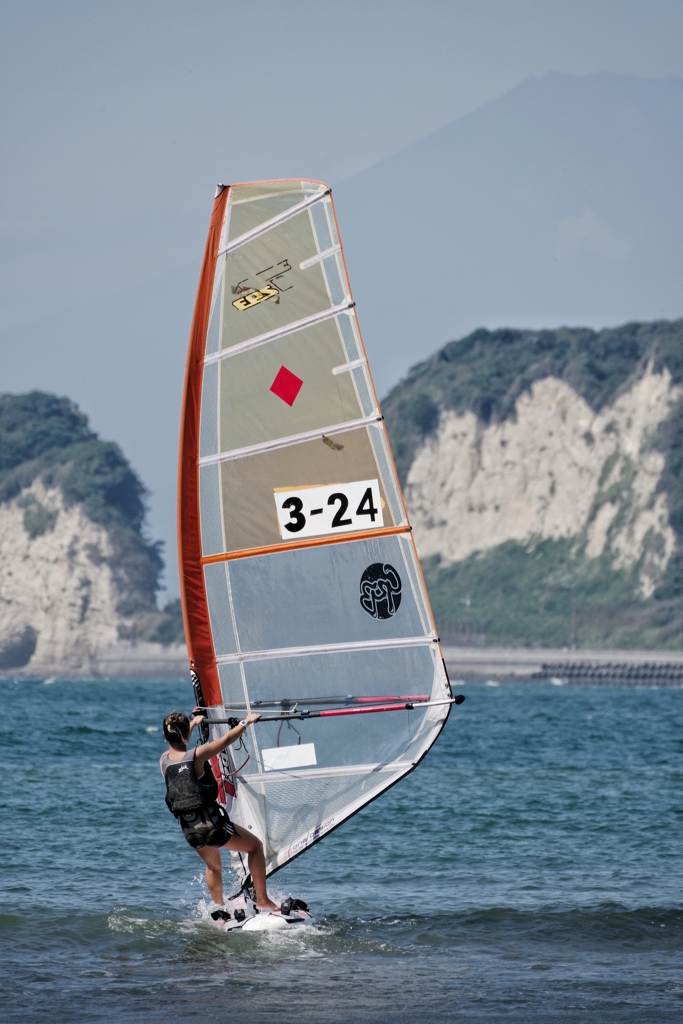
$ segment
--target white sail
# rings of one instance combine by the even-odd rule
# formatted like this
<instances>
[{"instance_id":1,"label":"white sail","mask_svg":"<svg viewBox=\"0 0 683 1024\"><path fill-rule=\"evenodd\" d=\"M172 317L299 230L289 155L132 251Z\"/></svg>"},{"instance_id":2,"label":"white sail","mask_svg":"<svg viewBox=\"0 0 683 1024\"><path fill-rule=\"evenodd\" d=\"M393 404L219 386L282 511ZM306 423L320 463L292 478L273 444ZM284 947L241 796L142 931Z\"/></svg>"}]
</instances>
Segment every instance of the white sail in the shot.
<instances>
[{"instance_id":1,"label":"white sail","mask_svg":"<svg viewBox=\"0 0 683 1024\"><path fill-rule=\"evenodd\" d=\"M182 429L179 492L179 533L183 595L190 654L216 734L229 727L219 720L256 711L266 716L309 711L312 717L258 723L246 732L242 749L230 748L223 760L228 811L233 819L262 837L270 873L291 860L414 768L438 736L449 712L451 695L417 555L357 321L329 188L319 182L295 180L232 186L221 191L215 202L190 344Z\"/></svg>"}]
</instances>

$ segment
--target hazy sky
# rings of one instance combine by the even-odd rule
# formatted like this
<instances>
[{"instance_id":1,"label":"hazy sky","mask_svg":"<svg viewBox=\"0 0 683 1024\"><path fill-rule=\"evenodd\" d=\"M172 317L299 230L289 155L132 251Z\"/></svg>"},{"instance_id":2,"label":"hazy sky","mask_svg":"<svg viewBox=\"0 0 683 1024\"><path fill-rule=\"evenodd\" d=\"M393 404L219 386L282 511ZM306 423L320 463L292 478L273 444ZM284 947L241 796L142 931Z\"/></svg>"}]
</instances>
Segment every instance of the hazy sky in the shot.
<instances>
[{"instance_id":1,"label":"hazy sky","mask_svg":"<svg viewBox=\"0 0 683 1024\"><path fill-rule=\"evenodd\" d=\"M679 0L636 2L608 0L469 0L402 2L300 0L272 2L116 0L112 2L5 0L0 7L0 80L2 84L0 187L0 329L44 328L55 349L50 358L39 358L29 330L25 350L14 333L12 358L0 364L0 390L23 390L35 386L72 395L105 437L118 440L154 493L150 531L167 539L170 588L175 590L172 543L172 474L184 343L191 314L190 281L196 279L215 183L291 176L315 177L336 185L513 88L524 79L554 71L583 75L602 71L653 78L683 75L683 3ZM108 373L138 372L123 342L116 367L117 339L106 335L108 313L125 296L151 283L178 272L178 311L165 311L170 366L163 368L165 424L154 441L139 409L98 399L85 377L108 379ZM80 310L99 300L95 321L79 347L65 343ZM434 350L448 338L436 337L425 342ZM144 361L144 339L134 342Z\"/></svg>"},{"instance_id":2,"label":"hazy sky","mask_svg":"<svg viewBox=\"0 0 683 1024\"><path fill-rule=\"evenodd\" d=\"M606 71L653 77L683 74L683 4L679 0L638 2L601 0L467 0L404 2L278 0L274 2L116 0L112 2L6 0L0 7L0 72L3 96L0 207L3 278L0 307L0 328L33 319L135 285L198 256L215 183L303 175L337 183L513 87L524 78L554 70L582 74Z\"/></svg>"}]
</instances>

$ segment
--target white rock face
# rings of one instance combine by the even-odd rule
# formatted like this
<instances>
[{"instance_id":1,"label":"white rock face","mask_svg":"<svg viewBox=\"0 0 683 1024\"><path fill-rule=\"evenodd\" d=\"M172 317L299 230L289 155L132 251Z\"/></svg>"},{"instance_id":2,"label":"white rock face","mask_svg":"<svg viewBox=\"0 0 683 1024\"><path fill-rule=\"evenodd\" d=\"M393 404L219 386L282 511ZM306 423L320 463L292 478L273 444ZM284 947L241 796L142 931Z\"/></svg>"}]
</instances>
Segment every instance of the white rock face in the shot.
<instances>
[{"instance_id":1,"label":"white rock face","mask_svg":"<svg viewBox=\"0 0 683 1024\"><path fill-rule=\"evenodd\" d=\"M528 542L535 538L578 538L589 557L596 558L607 548L615 553L615 568L629 568L638 563L642 595L649 597L675 549L675 535L669 523L666 495L655 494L664 466L664 455L649 449L653 433L666 417L683 389L672 387L669 371L657 375L650 370L625 393L598 414L564 381L551 377L538 381L516 402L516 418L484 428L473 413L442 413L437 433L419 451L409 471L406 495L420 555L440 555L445 563L460 561L476 551L486 551L508 540Z\"/></svg>"},{"instance_id":2,"label":"white rock face","mask_svg":"<svg viewBox=\"0 0 683 1024\"><path fill-rule=\"evenodd\" d=\"M128 656L131 674L135 674L135 644L119 641L119 627L130 625L116 610L121 597L106 559L113 554L107 530L89 520L79 505L66 507L60 489L45 487L39 479L13 501L0 505L0 648L23 636L32 647L31 636L35 641L35 650L27 665L16 669L4 669L5 674L22 675L99 676L108 651L116 650L119 663ZM161 662L166 654L160 644L145 646L146 658L151 657L148 648L158 648Z\"/></svg>"}]
</instances>

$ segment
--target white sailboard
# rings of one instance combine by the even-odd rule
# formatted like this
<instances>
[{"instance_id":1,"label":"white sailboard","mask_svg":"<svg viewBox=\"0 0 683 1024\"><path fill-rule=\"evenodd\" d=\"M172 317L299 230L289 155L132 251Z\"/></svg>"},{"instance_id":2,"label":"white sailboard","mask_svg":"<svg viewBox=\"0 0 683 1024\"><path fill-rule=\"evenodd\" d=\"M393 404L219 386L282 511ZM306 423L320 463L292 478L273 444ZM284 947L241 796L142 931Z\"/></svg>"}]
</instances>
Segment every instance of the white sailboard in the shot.
<instances>
[{"instance_id":1,"label":"white sailboard","mask_svg":"<svg viewBox=\"0 0 683 1024\"><path fill-rule=\"evenodd\" d=\"M180 575L189 655L215 737L228 729L227 719L258 711L263 718L213 765L222 783L221 797L232 819L262 838L269 875L290 862L415 768L444 727L453 699L407 515L358 324L329 187L316 181L286 180L219 187L213 209L190 339L182 416L178 500ZM242 880L247 870L240 854L232 862Z\"/></svg>"}]
</instances>

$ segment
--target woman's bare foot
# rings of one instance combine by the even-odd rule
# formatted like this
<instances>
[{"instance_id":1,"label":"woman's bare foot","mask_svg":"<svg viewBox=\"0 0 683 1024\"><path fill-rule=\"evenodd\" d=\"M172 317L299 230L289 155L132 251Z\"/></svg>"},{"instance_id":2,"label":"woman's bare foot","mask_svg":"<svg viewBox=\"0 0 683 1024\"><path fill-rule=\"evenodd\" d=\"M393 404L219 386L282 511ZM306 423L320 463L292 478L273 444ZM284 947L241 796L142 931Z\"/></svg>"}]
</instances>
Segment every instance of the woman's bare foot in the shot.
<instances>
[{"instance_id":1,"label":"woman's bare foot","mask_svg":"<svg viewBox=\"0 0 683 1024\"><path fill-rule=\"evenodd\" d=\"M266 902L256 902L256 909L263 912L268 911L280 911L280 906L277 905L270 900Z\"/></svg>"}]
</instances>

